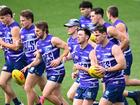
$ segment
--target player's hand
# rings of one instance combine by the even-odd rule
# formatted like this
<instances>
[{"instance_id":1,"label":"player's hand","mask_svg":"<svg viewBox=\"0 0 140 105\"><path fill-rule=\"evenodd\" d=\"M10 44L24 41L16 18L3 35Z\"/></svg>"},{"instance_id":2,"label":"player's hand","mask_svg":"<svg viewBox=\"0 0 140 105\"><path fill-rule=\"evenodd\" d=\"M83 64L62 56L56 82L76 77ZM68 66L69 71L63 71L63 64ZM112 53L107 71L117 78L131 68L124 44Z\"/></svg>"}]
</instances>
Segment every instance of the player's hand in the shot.
<instances>
[{"instance_id":1,"label":"player's hand","mask_svg":"<svg viewBox=\"0 0 140 105\"><path fill-rule=\"evenodd\" d=\"M21 70L21 71L25 73L30 67L31 69L30 65L28 65Z\"/></svg>"},{"instance_id":2,"label":"player's hand","mask_svg":"<svg viewBox=\"0 0 140 105\"><path fill-rule=\"evenodd\" d=\"M67 61L67 56L64 56L62 60L64 63Z\"/></svg>"},{"instance_id":3,"label":"player's hand","mask_svg":"<svg viewBox=\"0 0 140 105\"><path fill-rule=\"evenodd\" d=\"M3 47L4 46L0 45L0 49L3 49Z\"/></svg>"},{"instance_id":4,"label":"player's hand","mask_svg":"<svg viewBox=\"0 0 140 105\"><path fill-rule=\"evenodd\" d=\"M102 66L96 66L96 72L98 73L100 73L104 74L106 72L106 68L105 68Z\"/></svg>"},{"instance_id":5,"label":"player's hand","mask_svg":"<svg viewBox=\"0 0 140 105\"><path fill-rule=\"evenodd\" d=\"M51 67L55 67L59 65L61 61L61 59L59 58L52 60L50 64Z\"/></svg>"},{"instance_id":6,"label":"player's hand","mask_svg":"<svg viewBox=\"0 0 140 105\"><path fill-rule=\"evenodd\" d=\"M77 71L76 64L74 64L73 69L74 72Z\"/></svg>"},{"instance_id":7,"label":"player's hand","mask_svg":"<svg viewBox=\"0 0 140 105\"><path fill-rule=\"evenodd\" d=\"M71 77L72 75L72 79L73 79L77 78L78 74L78 72L72 72Z\"/></svg>"},{"instance_id":8,"label":"player's hand","mask_svg":"<svg viewBox=\"0 0 140 105\"><path fill-rule=\"evenodd\" d=\"M0 38L0 45L3 46L4 40L3 42L2 38Z\"/></svg>"},{"instance_id":9,"label":"player's hand","mask_svg":"<svg viewBox=\"0 0 140 105\"><path fill-rule=\"evenodd\" d=\"M21 48L21 38L20 40L16 40L15 43L16 47L20 46Z\"/></svg>"},{"instance_id":10,"label":"player's hand","mask_svg":"<svg viewBox=\"0 0 140 105\"><path fill-rule=\"evenodd\" d=\"M81 70L82 66L78 64L74 64L73 69L73 71Z\"/></svg>"}]
</instances>

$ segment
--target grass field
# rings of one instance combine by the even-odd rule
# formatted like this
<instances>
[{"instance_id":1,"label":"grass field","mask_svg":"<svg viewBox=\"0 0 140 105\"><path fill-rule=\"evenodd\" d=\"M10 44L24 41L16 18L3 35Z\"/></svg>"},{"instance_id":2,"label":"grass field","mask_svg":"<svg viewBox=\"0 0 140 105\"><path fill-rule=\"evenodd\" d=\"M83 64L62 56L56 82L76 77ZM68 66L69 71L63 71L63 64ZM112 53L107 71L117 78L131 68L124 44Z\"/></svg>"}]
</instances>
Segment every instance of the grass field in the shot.
<instances>
[{"instance_id":1,"label":"grass field","mask_svg":"<svg viewBox=\"0 0 140 105\"><path fill-rule=\"evenodd\" d=\"M15 18L18 22L19 20L19 14L21 10L26 9L31 9L33 12L35 17L35 21L44 20L48 22L50 29L50 33L54 34L54 35L59 37L66 41L67 37L68 37L65 29L63 25L68 19L73 18L79 18L80 15L78 6L81 1L82 0L0 0L0 5L6 5L10 7L15 13ZM139 39L140 29L140 12L139 8L140 4L140 0L89 0L92 1L94 7L101 7L105 9L110 5L115 5L119 7L120 11L120 18L126 22L129 29L129 31L131 42L131 46L133 53L134 57L132 69L131 78L139 78L140 80L140 58L139 53L140 55L140 43ZM64 97L69 101L70 105L72 104L66 97L66 95L67 91L73 82L71 78L71 74L72 62L68 62L65 64L66 70L66 76L62 85L62 92ZM25 104L26 105L26 97L24 92L22 88L13 82L12 81L12 85L14 89L19 97ZM0 88L0 105L4 105L4 96L2 91ZM2 51L0 51L0 69L4 63L4 59ZM128 90L140 90L140 87L127 87ZM100 89L97 100L98 99L100 98L102 94L102 90ZM130 105L135 105L132 100L128 100ZM40 89L39 91L38 87L36 88L39 94L41 94ZM46 101L46 105L52 105L52 104ZM105 18L106 20L106 15Z\"/></svg>"}]
</instances>

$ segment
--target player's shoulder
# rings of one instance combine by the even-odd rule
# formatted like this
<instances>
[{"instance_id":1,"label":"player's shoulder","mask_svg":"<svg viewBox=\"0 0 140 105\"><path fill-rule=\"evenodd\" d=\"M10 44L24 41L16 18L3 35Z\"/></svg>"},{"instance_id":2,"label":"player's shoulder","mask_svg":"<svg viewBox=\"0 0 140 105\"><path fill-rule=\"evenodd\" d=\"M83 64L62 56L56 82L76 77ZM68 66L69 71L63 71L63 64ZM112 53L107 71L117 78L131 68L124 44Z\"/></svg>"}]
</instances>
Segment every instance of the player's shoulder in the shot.
<instances>
[{"instance_id":1,"label":"player's shoulder","mask_svg":"<svg viewBox=\"0 0 140 105\"><path fill-rule=\"evenodd\" d=\"M9 26L9 27L14 28L15 27L19 27L20 29L20 26L18 22L17 21L13 21Z\"/></svg>"}]
</instances>

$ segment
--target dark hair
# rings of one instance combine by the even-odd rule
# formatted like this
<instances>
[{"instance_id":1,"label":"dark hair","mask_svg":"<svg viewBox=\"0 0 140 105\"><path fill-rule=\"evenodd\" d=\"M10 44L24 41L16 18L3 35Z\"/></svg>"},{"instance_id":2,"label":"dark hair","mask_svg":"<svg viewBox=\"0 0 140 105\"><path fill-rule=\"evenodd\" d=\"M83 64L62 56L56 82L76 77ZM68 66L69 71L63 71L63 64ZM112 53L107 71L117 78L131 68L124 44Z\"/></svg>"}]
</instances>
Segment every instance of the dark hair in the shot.
<instances>
[{"instance_id":1,"label":"dark hair","mask_svg":"<svg viewBox=\"0 0 140 105\"><path fill-rule=\"evenodd\" d=\"M107 12L111 14L110 15L114 17L118 17L119 12L117 7L115 6L110 6L107 8Z\"/></svg>"},{"instance_id":2,"label":"dark hair","mask_svg":"<svg viewBox=\"0 0 140 105\"><path fill-rule=\"evenodd\" d=\"M107 30L105 26L101 25L97 25L94 30L95 31L99 31L99 33L103 33L108 31Z\"/></svg>"},{"instance_id":3,"label":"dark hair","mask_svg":"<svg viewBox=\"0 0 140 105\"><path fill-rule=\"evenodd\" d=\"M89 39L91 35L91 31L87 28L79 28L78 31L82 30L82 32L83 30L88 37L89 35Z\"/></svg>"},{"instance_id":4,"label":"dark hair","mask_svg":"<svg viewBox=\"0 0 140 105\"><path fill-rule=\"evenodd\" d=\"M80 3L79 8L91 8L92 10L92 6L93 7L91 2L89 1L84 1Z\"/></svg>"},{"instance_id":5,"label":"dark hair","mask_svg":"<svg viewBox=\"0 0 140 105\"><path fill-rule=\"evenodd\" d=\"M4 16L9 14L12 18L13 17L13 13L11 9L9 7L5 7L1 9L0 12L0 16Z\"/></svg>"},{"instance_id":6,"label":"dark hair","mask_svg":"<svg viewBox=\"0 0 140 105\"><path fill-rule=\"evenodd\" d=\"M20 16L22 16L28 19L31 19L32 23L34 22L34 16L31 10L27 9L26 10L22 10L20 14Z\"/></svg>"},{"instance_id":7,"label":"dark hair","mask_svg":"<svg viewBox=\"0 0 140 105\"><path fill-rule=\"evenodd\" d=\"M47 35L49 33L48 26L47 22L41 21L39 23L38 21L35 25L35 26L43 31L46 31Z\"/></svg>"},{"instance_id":8,"label":"dark hair","mask_svg":"<svg viewBox=\"0 0 140 105\"><path fill-rule=\"evenodd\" d=\"M99 7L95 8L94 8L91 10L95 12L95 14L100 14L103 18L104 14L104 10L102 8Z\"/></svg>"}]
</instances>

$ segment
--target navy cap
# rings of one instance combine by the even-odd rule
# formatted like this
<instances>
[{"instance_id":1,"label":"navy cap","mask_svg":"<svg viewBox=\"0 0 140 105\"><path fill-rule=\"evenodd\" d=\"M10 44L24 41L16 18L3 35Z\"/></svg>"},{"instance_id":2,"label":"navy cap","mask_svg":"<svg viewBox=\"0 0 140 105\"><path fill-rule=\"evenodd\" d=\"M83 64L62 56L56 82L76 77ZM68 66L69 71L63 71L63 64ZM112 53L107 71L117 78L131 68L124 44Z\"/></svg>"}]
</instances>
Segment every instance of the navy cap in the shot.
<instances>
[{"instance_id":1,"label":"navy cap","mask_svg":"<svg viewBox=\"0 0 140 105\"><path fill-rule=\"evenodd\" d=\"M77 19L71 19L65 24L63 25L66 27L79 26L80 26L79 20Z\"/></svg>"}]
</instances>

